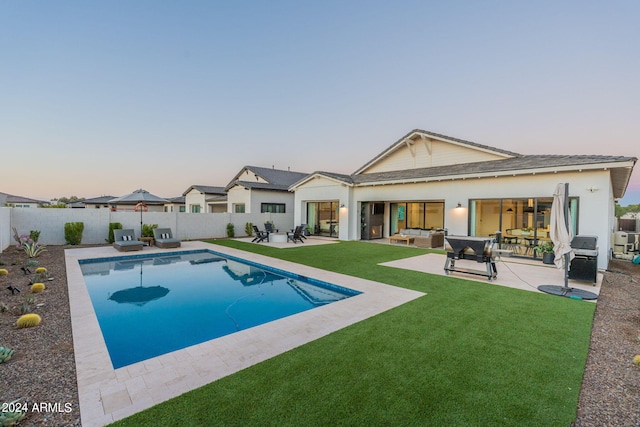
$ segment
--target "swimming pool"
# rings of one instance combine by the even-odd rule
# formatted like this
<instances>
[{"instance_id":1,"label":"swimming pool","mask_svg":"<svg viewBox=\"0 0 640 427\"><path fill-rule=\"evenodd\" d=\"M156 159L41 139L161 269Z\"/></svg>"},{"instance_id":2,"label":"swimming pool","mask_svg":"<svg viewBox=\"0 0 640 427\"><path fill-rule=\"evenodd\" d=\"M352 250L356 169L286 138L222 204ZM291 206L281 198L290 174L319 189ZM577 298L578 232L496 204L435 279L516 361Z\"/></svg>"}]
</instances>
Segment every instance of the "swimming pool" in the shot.
<instances>
[{"instance_id":1,"label":"swimming pool","mask_svg":"<svg viewBox=\"0 0 640 427\"><path fill-rule=\"evenodd\" d=\"M360 294L360 292L215 252L207 251L165 252L155 255L138 255L114 258L85 259L79 261L83 277L114 368L118 368L262 324Z\"/></svg>"}]
</instances>

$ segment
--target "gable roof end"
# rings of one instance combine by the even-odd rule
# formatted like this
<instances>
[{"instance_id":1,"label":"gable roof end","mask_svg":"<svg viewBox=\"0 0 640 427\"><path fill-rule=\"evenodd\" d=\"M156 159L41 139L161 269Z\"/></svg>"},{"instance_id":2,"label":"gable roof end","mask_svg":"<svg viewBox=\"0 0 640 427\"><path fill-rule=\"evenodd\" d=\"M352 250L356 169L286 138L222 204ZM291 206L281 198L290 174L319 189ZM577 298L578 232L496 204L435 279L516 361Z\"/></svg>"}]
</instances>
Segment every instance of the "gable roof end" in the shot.
<instances>
[{"instance_id":1,"label":"gable roof end","mask_svg":"<svg viewBox=\"0 0 640 427\"><path fill-rule=\"evenodd\" d=\"M403 148L406 142L417 138L432 139L450 143L455 145L462 146L508 158L522 156L518 153L509 151L452 137L419 129L414 129L387 148L353 173L353 175L358 175L363 173L372 166L384 159L399 149Z\"/></svg>"},{"instance_id":2,"label":"gable roof end","mask_svg":"<svg viewBox=\"0 0 640 427\"><path fill-rule=\"evenodd\" d=\"M289 191L294 191L301 186L312 180L316 178L327 178L331 180L336 181L342 184L349 186L354 186L354 181L352 176L348 175L335 173L331 172L321 171L317 171L307 175L300 180L294 183L289 187Z\"/></svg>"}]
</instances>

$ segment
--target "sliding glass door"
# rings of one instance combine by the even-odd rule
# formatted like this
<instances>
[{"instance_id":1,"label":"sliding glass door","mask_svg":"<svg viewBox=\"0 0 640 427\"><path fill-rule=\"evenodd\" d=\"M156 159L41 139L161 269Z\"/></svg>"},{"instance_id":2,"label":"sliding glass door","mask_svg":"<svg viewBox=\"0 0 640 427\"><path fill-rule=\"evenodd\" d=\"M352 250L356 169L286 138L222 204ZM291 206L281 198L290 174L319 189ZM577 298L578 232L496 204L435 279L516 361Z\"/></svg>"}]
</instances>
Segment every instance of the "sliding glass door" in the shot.
<instances>
[{"instance_id":1,"label":"sliding glass door","mask_svg":"<svg viewBox=\"0 0 640 427\"><path fill-rule=\"evenodd\" d=\"M438 201L428 202L424 201L418 202L399 202L390 204L391 212L390 234L398 233L400 229L407 228L432 229L440 229L444 228L444 202Z\"/></svg>"},{"instance_id":2,"label":"sliding glass door","mask_svg":"<svg viewBox=\"0 0 640 427\"><path fill-rule=\"evenodd\" d=\"M325 202L307 202L307 223L312 229L314 235L333 237L338 237L339 229L339 201L327 201Z\"/></svg>"},{"instance_id":3,"label":"sliding glass door","mask_svg":"<svg viewBox=\"0 0 640 427\"><path fill-rule=\"evenodd\" d=\"M540 257L533 248L540 243L550 240L550 218L553 198L543 198L492 199L476 200L471 200L469 206L469 235L480 237L494 236L498 231L502 233L503 249L512 250L514 255L536 258ZM577 232L578 198L570 198L570 214L572 218L571 226L575 236Z\"/></svg>"}]
</instances>

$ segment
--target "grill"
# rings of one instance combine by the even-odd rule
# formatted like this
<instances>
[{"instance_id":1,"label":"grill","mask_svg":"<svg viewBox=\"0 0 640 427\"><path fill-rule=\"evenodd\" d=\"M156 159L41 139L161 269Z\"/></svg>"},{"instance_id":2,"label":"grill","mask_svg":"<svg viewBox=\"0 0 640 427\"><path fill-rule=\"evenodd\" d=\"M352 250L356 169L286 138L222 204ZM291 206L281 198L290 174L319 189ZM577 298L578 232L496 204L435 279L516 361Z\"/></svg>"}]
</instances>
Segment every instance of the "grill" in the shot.
<instances>
[{"instance_id":1,"label":"grill","mask_svg":"<svg viewBox=\"0 0 640 427\"><path fill-rule=\"evenodd\" d=\"M497 276L497 271L495 261L493 257L492 249L495 242L494 238L459 236L445 236L447 244L445 248L447 252L447 257L444 269L447 275L451 272L458 272L485 276L490 281ZM486 271L456 268L456 260L471 260L485 264Z\"/></svg>"},{"instance_id":2,"label":"grill","mask_svg":"<svg viewBox=\"0 0 640 427\"><path fill-rule=\"evenodd\" d=\"M571 262L569 272L569 278L574 280L587 281L591 282L595 284L597 280L598 248L597 243L598 236L577 235L573 238L571 244L575 257Z\"/></svg>"}]
</instances>

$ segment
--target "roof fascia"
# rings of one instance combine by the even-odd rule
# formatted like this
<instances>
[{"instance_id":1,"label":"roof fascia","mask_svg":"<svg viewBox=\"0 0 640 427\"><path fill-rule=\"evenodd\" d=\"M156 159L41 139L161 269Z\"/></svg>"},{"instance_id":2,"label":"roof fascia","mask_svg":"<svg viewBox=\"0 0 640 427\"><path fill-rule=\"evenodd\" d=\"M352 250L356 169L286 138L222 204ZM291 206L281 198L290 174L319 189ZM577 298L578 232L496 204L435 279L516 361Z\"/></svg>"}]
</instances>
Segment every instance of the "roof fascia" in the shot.
<instances>
[{"instance_id":1,"label":"roof fascia","mask_svg":"<svg viewBox=\"0 0 640 427\"><path fill-rule=\"evenodd\" d=\"M294 191L301 186L314 179L319 178L324 178L342 185L345 185L353 188L354 184L346 182L337 178L318 172L311 174L299 181L293 184L289 187L289 191Z\"/></svg>"},{"instance_id":2,"label":"roof fascia","mask_svg":"<svg viewBox=\"0 0 640 427\"><path fill-rule=\"evenodd\" d=\"M486 178L495 178L509 176L518 176L555 173L564 172L578 172L598 170L623 169L630 168L629 179L635 161L631 160L632 161L605 163L598 163L578 165L572 165L557 167L526 169L521 169L513 171L491 171L479 173L467 174L444 175L435 177L411 178L382 181L363 182L355 184L356 187L363 187L385 185L391 185L417 183L435 182L464 180Z\"/></svg>"}]
</instances>

